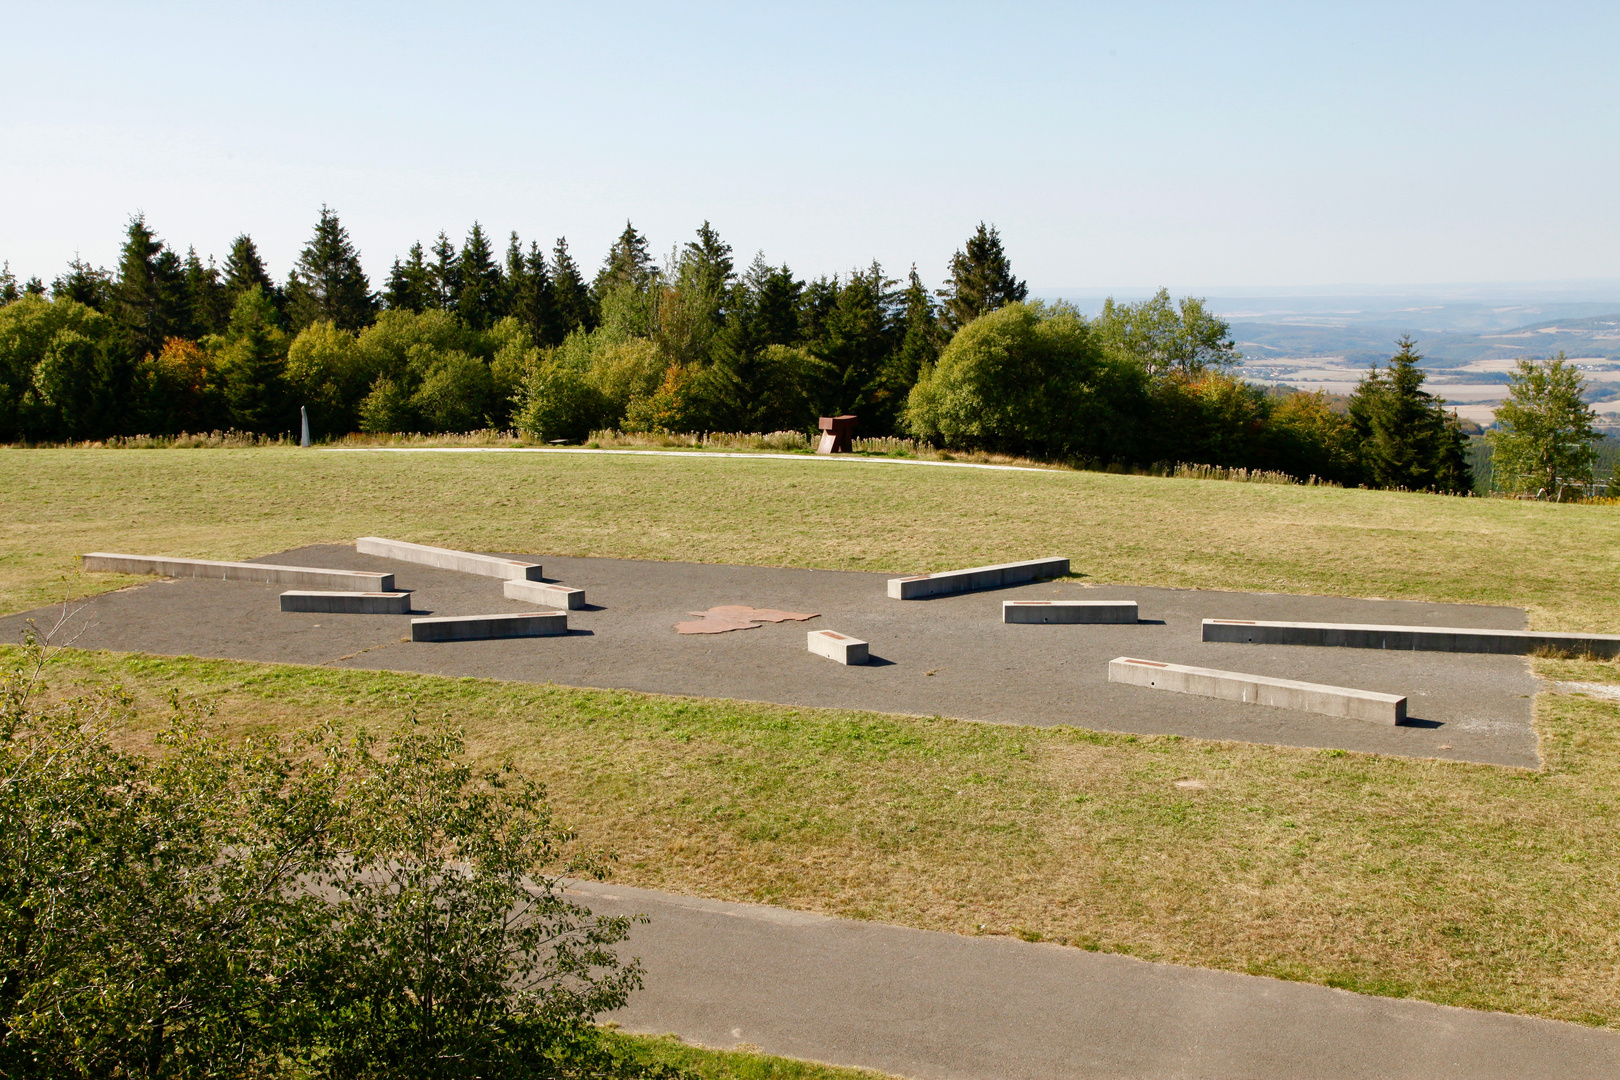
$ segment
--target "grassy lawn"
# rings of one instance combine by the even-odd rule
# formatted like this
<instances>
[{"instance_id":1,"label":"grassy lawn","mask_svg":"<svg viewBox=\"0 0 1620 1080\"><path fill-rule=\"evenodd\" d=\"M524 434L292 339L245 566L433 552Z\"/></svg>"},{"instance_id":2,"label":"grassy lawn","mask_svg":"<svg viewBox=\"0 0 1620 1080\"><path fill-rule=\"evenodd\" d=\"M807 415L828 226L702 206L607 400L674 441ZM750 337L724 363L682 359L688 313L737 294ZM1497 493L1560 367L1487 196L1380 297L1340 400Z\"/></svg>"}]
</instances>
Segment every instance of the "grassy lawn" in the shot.
<instances>
[{"instance_id":1,"label":"grassy lawn","mask_svg":"<svg viewBox=\"0 0 1620 1080\"><path fill-rule=\"evenodd\" d=\"M510 760L549 783L555 805L588 843L618 852L616 879L628 884L963 933L1016 935L1149 958L1596 1024L1620 1025L1620 841L1613 824L1620 797L1620 703L1576 695L1544 695L1537 704L1544 770L1053 728L1032 728L414 675L94 653L61 653L58 687L117 680L136 692L156 728L171 689L209 702L233 732L296 727L327 716L387 730L411 708L466 725L471 752L487 761ZM1562 662L1560 676L1620 683L1616 664Z\"/></svg>"},{"instance_id":2,"label":"grassy lawn","mask_svg":"<svg viewBox=\"0 0 1620 1080\"><path fill-rule=\"evenodd\" d=\"M863 1069L839 1067L763 1054L751 1049L716 1050L692 1045L675 1038L622 1035L617 1036L646 1060L683 1068L704 1080L890 1080L887 1074Z\"/></svg>"},{"instance_id":3,"label":"grassy lawn","mask_svg":"<svg viewBox=\"0 0 1620 1080\"><path fill-rule=\"evenodd\" d=\"M370 533L473 549L905 572L1055 554L1071 556L1075 570L1091 581L1524 605L1538 628L1620 632L1620 509L1059 471L999 472L849 461L523 454L332 453L271 448L234 450L0 450L0 611L15 611L127 583L127 579L77 576L74 555L92 549L245 559L313 542L346 542Z\"/></svg>"},{"instance_id":4,"label":"grassy lawn","mask_svg":"<svg viewBox=\"0 0 1620 1080\"><path fill-rule=\"evenodd\" d=\"M122 681L147 702L155 726L170 688L207 700L234 731L301 726L329 716L389 728L411 707L466 725L474 754L513 761L547 781L559 808L588 842L617 850L623 883L957 932L1007 935L1461 1005L1620 1026L1620 837L1620 702L1566 693L1537 699L1543 771L1217 742L1040 729L409 675L68 652L57 673L59 683ZM13 611L126 583L77 573L74 555L96 548L235 559L371 533L482 550L908 572L1061 553L1090 581L1525 605L1538 628L1619 632L1620 509L1066 472L996 472L849 462L504 454L347 454L265 450L0 451L0 610ZM1540 673L1567 681L1620 683L1616 664L1536 660ZM761 1060L760 1071L711 1074L772 1077L853 1075Z\"/></svg>"}]
</instances>

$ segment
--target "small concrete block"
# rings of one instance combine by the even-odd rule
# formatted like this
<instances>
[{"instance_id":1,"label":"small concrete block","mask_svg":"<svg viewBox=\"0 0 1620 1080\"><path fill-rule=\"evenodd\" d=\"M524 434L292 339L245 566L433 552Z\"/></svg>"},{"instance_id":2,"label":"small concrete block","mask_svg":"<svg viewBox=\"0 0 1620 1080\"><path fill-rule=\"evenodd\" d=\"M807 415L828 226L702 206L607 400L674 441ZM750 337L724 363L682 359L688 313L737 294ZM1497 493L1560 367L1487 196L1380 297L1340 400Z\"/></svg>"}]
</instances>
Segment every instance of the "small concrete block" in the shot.
<instances>
[{"instance_id":1,"label":"small concrete block","mask_svg":"<svg viewBox=\"0 0 1620 1080\"><path fill-rule=\"evenodd\" d=\"M513 613L412 619L412 641L433 642L528 637L558 636L567 634L567 614L562 611L549 612Z\"/></svg>"},{"instance_id":2,"label":"small concrete block","mask_svg":"<svg viewBox=\"0 0 1620 1080\"><path fill-rule=\"evenodd\" d=\"M542 576L540 565L488 555L374 537L360 537L356 542L357 552L443 569L498 578L538 581Z\"/></svg>"},{"instance_id":3,"label":"small concrete block","mask_svg":"<svg viewBox=\"0 0 1620 1080\"><path fill-rule=\"evenodd\" d=\"M285 612L343 613L366 614L406 614L410 611L411 597L410 592L390 592L378 593L311 591L288 591L280 594L280 611Z\"/></svg>"},{"instance_id":4,"label":"small concrete block","mask_svg":"<svg viewBox=\"0 0 1620 1080\"><path fill-rule=\"evenodd\" d=\"M808 632L808 648L811 653L829 658L846 665L857 665L866 664L869 659L869 643L828 629Z\"/></svg>"},{"instance_id":5,"label":"small concrete block","mask_svg":"<svg viewBox=\"0 0 1620 1080\"><path fill-rule=\"evenodd\" d=\"M1363 648L1393 650L1525 655L1545 650L1612 658L1620 655L1620 635L1422 626L1207 619L1202 620L1202 641L1211 642Z\"/></svg>"},{"instance_id":6,"label":"small concrete block","mask_svg":"<svg viewBox=\"0 0 1620 1080\"><path fill-rule=\"evenodd\" d=\"M130 574L152 574L164 577L243 581L297 586L309 589L351 590L370 592L394 592L393 574L255 563L235 562L98 552L82 555L83 569L89 572L110 572Z\"/></svg>"},{"instance_id":7,"label":"small concrete block","mask_svg":"<svg viewBox=\"0 0 1620 1080\"><path fill-rule=\"evenodd\" d=\"M504 595L508 598L528 602L555 609L574 610L582 609L586 605L585 590L560 585L527 580L509 579L503 583Z\"/></svg>"},{"instance_id":8,"label":"small concrete block","mask_svg":"<svg viewBox=\"0 0 1620 1080\"><path fill-rule=\"evenodd\" d=\"M1066 558L1053 557L1041 559L948 571L891 579L887 583L888 598L906 600L1007 586L1047 578L1064 576L1070 572L1070 561Z\"/></svg>"},{"instance_id":9,"label":"small concrete block","mask_svg":"<svg viewBox=\"0 0 1620 1080\"><path fill-rule=\"evenodd\" d=\"M1403 696L1125 657L1109 661L1108 681L1129 684L1186 694L1269 706L1393 726L1405 721L1407 699Z\"/></svg>"},{"instance_id":10,"label":"small concrete block","mask_svg":"<svg viewBox=\"0 0 1620 1080\"><path fill-rule=\"evenodd\" d=\"M1017 601L1003 601L1002 614L1004 623L1053 624L1105 623L1110 624L1134 624L1138 622L1138 604L1134 601L1097 600Z\"/></svg>"}]
</instances>

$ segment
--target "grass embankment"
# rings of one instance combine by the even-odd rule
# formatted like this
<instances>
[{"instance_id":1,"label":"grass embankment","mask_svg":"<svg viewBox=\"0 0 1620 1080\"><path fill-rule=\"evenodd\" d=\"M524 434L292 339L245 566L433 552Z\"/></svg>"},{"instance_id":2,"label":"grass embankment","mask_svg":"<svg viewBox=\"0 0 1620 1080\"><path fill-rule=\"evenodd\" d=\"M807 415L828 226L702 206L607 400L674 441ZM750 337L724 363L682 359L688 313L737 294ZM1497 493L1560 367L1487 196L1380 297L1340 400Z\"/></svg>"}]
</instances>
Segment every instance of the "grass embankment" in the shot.
<instances>
[{"instance_id":1,"label":"grass embankment","mask_svg":"<svg viewBox=\"0 0 1620 1080\"><path fill-rule=\"evenodd\" d=\"M1537 628L1620 632L1620 607L1612 587L1620 571L1620 515L1613 507L1556 505L1368 491L1153 478L1067 471L1001 472L860 461L539 454L341 453L267 447L235 450L13 450L0 453L0 611L15 611L128 583L135 579L77 575L75 554L110 549L212 558L249 558L313 542L347 542L367 533L480 550L907 572L1062 553L1088 581L1526 605Z\"/></svg>"},{"instance_id":2,"label":"grass embankment","mask_svg":"<svg viewBox=\"0 0 1620 1080\"><path fill-rule=\"evenodd\" d=\"M1620 703L1573 695L1544 696L1538 703L1543 771L1199 740L1017 727L402 674L65 652L57 683L120 681L147 703L155 726L171 689L215 703L218 719L234 732L296 727L327 717L387 729L410 707L467 725L470 751L484 761L510 760L549 784L555 806L588 842L620 853L615 879L628 884L963 933L1016 935L1149 958L1596 1024L1620 1024L1620 840L1612 824L1620 796ZM1564 663L1565 674L1620 682L1616 665Z\"/></svg>"}]
</instances>

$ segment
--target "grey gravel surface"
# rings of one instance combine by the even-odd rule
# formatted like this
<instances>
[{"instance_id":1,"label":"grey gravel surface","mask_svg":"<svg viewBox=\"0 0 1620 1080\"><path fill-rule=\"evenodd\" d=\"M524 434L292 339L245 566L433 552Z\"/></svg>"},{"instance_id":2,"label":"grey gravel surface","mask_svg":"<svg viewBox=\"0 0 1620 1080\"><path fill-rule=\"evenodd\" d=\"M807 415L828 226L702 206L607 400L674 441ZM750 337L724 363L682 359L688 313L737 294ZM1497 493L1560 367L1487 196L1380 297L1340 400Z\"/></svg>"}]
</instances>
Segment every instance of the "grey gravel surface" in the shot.
<instances>
[{"instance_id":1,"label":"grey gravel surface","mask_svg":"<svg viewBox=\"0 0 1620 1080\"><path fill-rule=\"evenodd\" d=\"M73 622L80 647L408 671L1040 725L1066 724L1111 731L1189 736L1537 766L1530 700L1539 687L1523 657L1203 643L1199 623L1204 617L1524 628L1525 613L1514 608L1114 586L1091 589L1070 579L919 601L889 600L885 574L549 556L515 553L543 564L546 579L585 589L590 608L569 613L570 635L559 639L410 643L409 616L281 613L276 585L161 578L87 601ZM1406 695L1411 723L1395 728L1107 683L1107 661L1121 655ZM501 581L358 554L351 547L322 545L264 555L265 562L394 572L397 588L413 590L414 614L461 615L537 609L503 596ZM999 619L1003 599L1136 599L1143 622L1138 625L1005 625ZM682 636L672 628L695 613L723 603L820 613L820 618L713 635ZM806 631L832 629L870 641L874 664L847 668L807 652ZM0 639L15 640L27 620L48 621L56 613L46 610L0 618Z\"/></svg>"},{"instance_id":2,"label":"grey gravel surface","mask_svg":"<svg viewBox=\"0 0 1620 1080\"><path fill-rule=\"evenodd\" d=\"M1415 1080L1515 1080L1620 1077L1620 1033L1524 1017L1360 995L1313 985L1163 964L999 937L967 937L592 883L575 887L574 897L602 914L647 914L652 922L635 928L622 953L643 958L647 985L613 1018L630 1031L675 1035L722 1049L746 1042L774 1054L876 1069L922 1080L1055 1080L1079 1077L1254 1080L1411 1078Z\"/></svg>"}]
</instances>

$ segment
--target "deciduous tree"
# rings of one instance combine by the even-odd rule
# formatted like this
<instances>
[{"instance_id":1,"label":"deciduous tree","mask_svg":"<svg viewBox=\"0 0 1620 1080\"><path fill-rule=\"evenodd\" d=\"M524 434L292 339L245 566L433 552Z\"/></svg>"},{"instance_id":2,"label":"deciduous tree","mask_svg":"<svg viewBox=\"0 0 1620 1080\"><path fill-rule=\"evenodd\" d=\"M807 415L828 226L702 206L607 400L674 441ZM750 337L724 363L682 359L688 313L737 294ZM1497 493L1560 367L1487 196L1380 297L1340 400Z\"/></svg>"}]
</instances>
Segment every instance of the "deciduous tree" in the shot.
<instances>
[{"instance_id":1,"label":"deciduous tree","mask_svg":"<svg viewBox=\"0 0 1620 1080\"><path fill-rule=\"evenodd\" d=\"M1601 437L1595 429L1596 414L1582 398L1585 385L1577 368L1560 352L1544 361L1521 359L1510 377L1508 396L1496 410L1496 422L1501 426L1486 433L1493 450L1494 485L1505 491L1543 492L1556 499L1564 485L1590 483L1596 454L1592 443Z\"/></svg>"}]
</instances>

